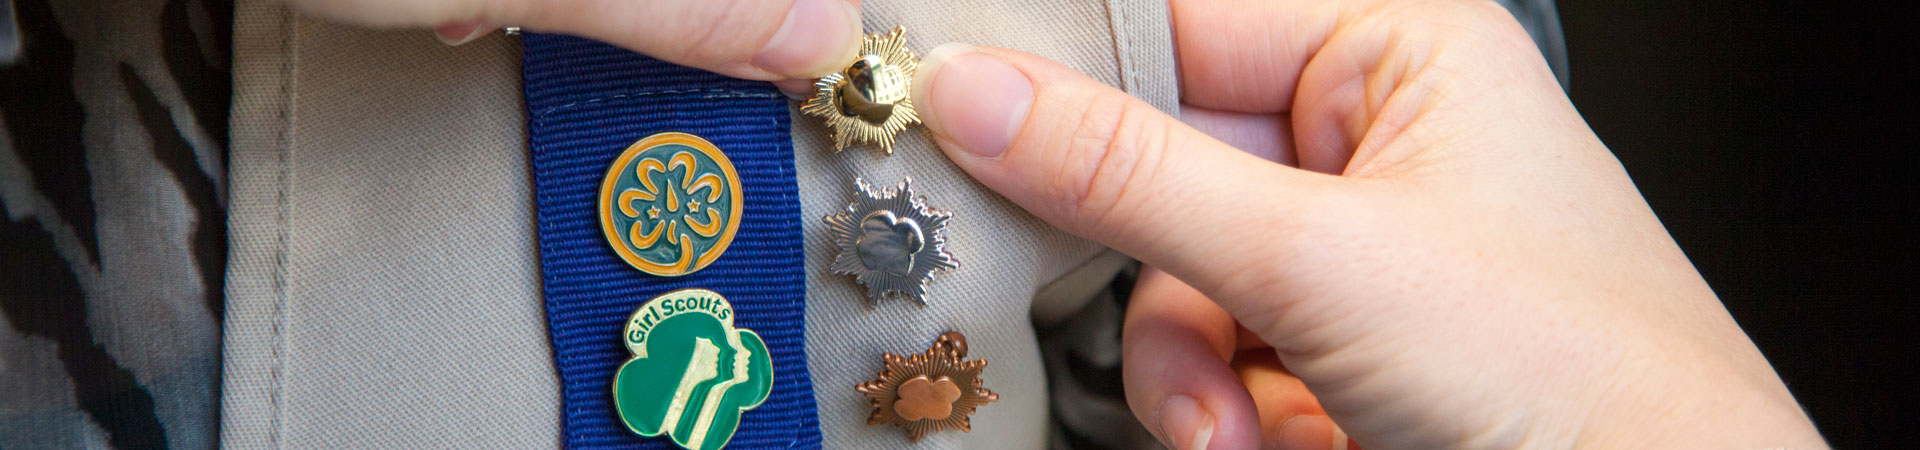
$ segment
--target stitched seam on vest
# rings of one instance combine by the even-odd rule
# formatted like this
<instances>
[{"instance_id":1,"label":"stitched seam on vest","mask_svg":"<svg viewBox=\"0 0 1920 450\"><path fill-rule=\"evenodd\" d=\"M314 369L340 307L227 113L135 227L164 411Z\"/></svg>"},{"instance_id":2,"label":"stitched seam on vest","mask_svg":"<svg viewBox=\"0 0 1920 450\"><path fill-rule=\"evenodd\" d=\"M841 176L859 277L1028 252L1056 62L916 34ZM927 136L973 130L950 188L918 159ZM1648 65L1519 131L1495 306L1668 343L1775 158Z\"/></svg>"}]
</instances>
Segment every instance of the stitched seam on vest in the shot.
<instances>
[{"instance_id":1,"label":"stitched seam on vest","mask_svg":"<svg viewBox=\"0 0 1920 450\"><path fill-rule=\"evenodd\" d=\"M744 91L728 89L691 89L683 90L638 91L617 94L564 104L550 108L537 114L534 119L536 123L544 125L544 121L546 117L557 112L581 106L603 102L631 98L666 95L697 95L702 99L755 98L784 98L780 94L761 92Z\"/></svg>"}]
</instances>

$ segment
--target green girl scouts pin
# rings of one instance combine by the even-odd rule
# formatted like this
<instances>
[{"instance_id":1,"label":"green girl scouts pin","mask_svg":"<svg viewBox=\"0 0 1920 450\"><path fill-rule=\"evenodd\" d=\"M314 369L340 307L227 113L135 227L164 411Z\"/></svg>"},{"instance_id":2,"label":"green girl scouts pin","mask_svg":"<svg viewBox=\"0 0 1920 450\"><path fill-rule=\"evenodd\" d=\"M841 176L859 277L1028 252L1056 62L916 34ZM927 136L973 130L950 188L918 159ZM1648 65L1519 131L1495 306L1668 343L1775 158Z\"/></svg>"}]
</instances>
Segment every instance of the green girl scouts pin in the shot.
<instances>
[{"instance_id":1,"label":"green girl scouts pin","mask_svg":"<svg viewBox=\"0 0 1920 450\"><path fill-rule=\"evenodd\" d=\"M713 144L695 135L676 132L665 132L643 138L622 152L610 166L600 191L598 207L602 232L621 260L644 272L661 276L681 276L700 270L719 258L731 243L739 226L743 202L739 177L729 159Z\"/></svg>"},{"instance_id":2,"label":"green girl scouts pin","mask_svg":"<svg viewBox=\"0 0 1920 450\"><path fill-rule=\"evenodd\" d=\"M773 373L769 354L762 339L753 331L733 326L734 310L720 294L704 289L683 289L656 297L635 311L625 326L623 342L634 356L617 370L612 389L618 415L630 431L649 438L667 434L673 442L689 450L708 450L723 448L734 434L744 412L760 405L771 391Z\"/></svg>"}]
</instances>

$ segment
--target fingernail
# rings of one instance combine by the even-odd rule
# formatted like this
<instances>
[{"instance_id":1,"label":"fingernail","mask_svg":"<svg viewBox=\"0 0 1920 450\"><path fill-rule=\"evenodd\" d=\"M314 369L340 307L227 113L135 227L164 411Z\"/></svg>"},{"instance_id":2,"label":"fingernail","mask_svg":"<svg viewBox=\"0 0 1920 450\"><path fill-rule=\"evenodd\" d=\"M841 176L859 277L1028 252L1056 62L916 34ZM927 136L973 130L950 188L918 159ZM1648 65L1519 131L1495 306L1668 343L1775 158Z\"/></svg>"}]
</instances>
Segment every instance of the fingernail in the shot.
<instances>
[{"instance_id":1,"label":"fingernail","mask_svg":"<svg viewBox=\"0 0 1920 450\"><path fill-rule=\"evenodd\" d=\"M1274 440L1281 444L1281 448L1301 449L1322 448L1333 450L1345 450L1349 448L1350 438L1328 416L1312 415L1297 415L1286 420L1279 428L1279 436Z\"/></svg>"},{"instance_id":2,"label":"fingernail","mask_svg":"<svg viewBox=\"0 0 1920 450\"><path fill-rule=\"evenodd\" d=\"M471 21L450 23L438 26L434 29L436 37L444 44L451 46L457 46L469 42L482 36L491 31L492 27L486 26L480 19Z\"/></svg>"},{"instance_id":3,"label":"fingernail","mask_svg":"<svg viewBox=\"0 0 1920 450\"><path fill-rule=\"evenodd\" d=\"M817 78L837 70L854 59L862 35L859 11L845 0L797 0L772 38L750 61L756 68L778 75L796 78Z\"/></svg>"},{"instance_id":4,"label":"fingernail","mask_svg":"<svg viewBox=\"0 0 1920 450\"><path fill-rule=\"evenodd\" d=\"M975 47L958 43L948 43L937 47L927 55L915 76L913 83L913 100L924 122L939 136L970 154L983 158L999 158L1015 138L1026 118L1034 99L1034 85L1026 75L997 57L981 52Z\"/></svg>"},{"instance_id":5,"label":"fingernail","mask_svg":"<svg viewBox=\"0 0 1920 450\"><path fill-rule=\"evenodd\" d=\"M1176 395L1165 400L1159 410L1160 427L1164 437L1171 441L1170 445L1179 450L1205 450L1210 442L1214 429L1214 417L1200 406L1193 398L1182 395Z\"/></svg>"},{"instance_id":6,"label":"fingernail","mask_svg":"<svg viewBox=\"0 0 1920 450\"><path fill-rule=\"evenodd\" d=\"M804 100L808 98L813 94L815 81L810 79L789 79L772 82L784 94L791 99L798 100Z\"/></svg>"}]
</instances>

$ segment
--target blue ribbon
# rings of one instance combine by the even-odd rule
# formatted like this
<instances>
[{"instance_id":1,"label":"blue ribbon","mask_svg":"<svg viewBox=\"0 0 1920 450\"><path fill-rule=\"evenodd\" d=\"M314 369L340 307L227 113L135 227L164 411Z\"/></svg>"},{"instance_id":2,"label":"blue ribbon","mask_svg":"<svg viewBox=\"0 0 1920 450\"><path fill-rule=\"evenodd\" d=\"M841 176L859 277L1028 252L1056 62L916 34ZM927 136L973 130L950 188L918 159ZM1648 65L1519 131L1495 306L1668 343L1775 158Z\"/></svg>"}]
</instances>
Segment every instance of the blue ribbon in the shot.
<instances>
[{"instance_id":1,"label":"blue ribbon","mask_svg":"<svg viewBox=\"0 0 1920 450\"><path fill-rule=\"evenodd\" d=\"M765 403L744 413L731 448L819 448L821 440L804 350L805 293L799 204L793 162L787 99L769 83L740 80L666 63L599 42L561 35L528 34L524 38L524 76L530 150L533 164L543 287L552 343L561 384L565 447L572 449L623 448L677 448L668 438L644 438L628 431L618 417L610 395L614 371L631 356L622 346L621 331L627 316L648 299L673 290L697 287L717 291L736 308L736 326L752 329L767 343L774 369L774 389ZM691 133L711 141L732 161L741 179L744 203L741 225L731 246L711 265L693 274L669 278L644 274L620 260L601 233L596 210L598 189L612 159L638 139L667 130Z\"/></svg>"}]
</instances>

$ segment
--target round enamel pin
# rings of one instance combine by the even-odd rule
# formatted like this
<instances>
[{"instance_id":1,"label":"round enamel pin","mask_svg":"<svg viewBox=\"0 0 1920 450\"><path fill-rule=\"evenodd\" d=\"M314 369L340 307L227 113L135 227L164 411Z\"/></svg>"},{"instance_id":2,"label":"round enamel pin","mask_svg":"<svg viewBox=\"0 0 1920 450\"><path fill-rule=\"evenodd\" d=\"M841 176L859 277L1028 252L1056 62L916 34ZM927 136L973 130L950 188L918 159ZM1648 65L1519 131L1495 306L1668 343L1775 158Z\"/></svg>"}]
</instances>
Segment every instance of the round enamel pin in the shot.
<instances>
[{"instance_id":1,"label":"round enamel pin","mask_svg":"<svg viewBox=\"0 0 1920 450\"><path fill-rule=\"evenodd\" d=\"M744 412L760 405L771 393L773 375L770 356L763 340L751 330L735 327L733 307L721 295L705 289L683 289L654 298L635 311L624 328L623 343L634 357L619 367L611 388L619 417L631 432L650 438L665 434L675 443L689 450L709 450L723 448L735 433Z\"/></svg>"},{"instance_id":2,"label":"round enamel pin","mask_svg":"<svg viewBox=\"0 0 1920 450\"><path fill-rule=\"evenodd\" d=\"M945 248L945 227L952 213L928 207L924 197L913 197L909 177L893 188L876 188L856 178L859 196L843 211L824 217L835 245L839 250L830 267L833 272L855 276L856 281L866 286L870 305L891 294L901 295L925 304L928 284L934 272L957 268L958 264Z\"/></svg>"},{"instance_id":3,"label":"round enamel pin","mask_svg":"<svg viewBox=\"0 0 1920 450\"><path fill-rule=\"evenodd\" d=\"M713 144L698 136L686 133L666 132L646 137L631 145L614 160L605 176L598 203L600 222L606 238L618 256L628 264L646 273L662 276L686 275L704 268L720 257L733 240L741 218L743 201L739 176L729 159Z\"/></svg>"},{"instance_id":4,"label":"round enamel pin","mask_svg":"<svg viewBox=\"0 0 1920 450\"><path fill-rule=\"evenodd\" d=\"M886 33L874 33L865 37L858 51L858 58L842 70L819 79L815 84L815 92L800 108L804 114L821 118L831 130L836 151L861 143L874 144L890 156L896 135L910 126L920 122L910 98L910 85L919 60L907 46L903 26Z\"/></svg>"},{"instance_id":5,"label":"round enamel pin","mask_svg":"<svg viewBox=\"0 0 1920 450\"><path fill-rule=\"evenodd\" d=\"M900 356L889 353L883 355L884 367L877 378L857 385L856 390L869 398L873 411L868 420L869 425L890 424L904 429L910 439L917 442L928 433L951 429L965 432L970 430L970 417L978 407L997 401L1000 396L983 387L981 376L987 364L985 360L966 361L967 349L964 335L958 332L947 332L939 337L934 345L923 353Z\"/></svg>"}]
</instances>

